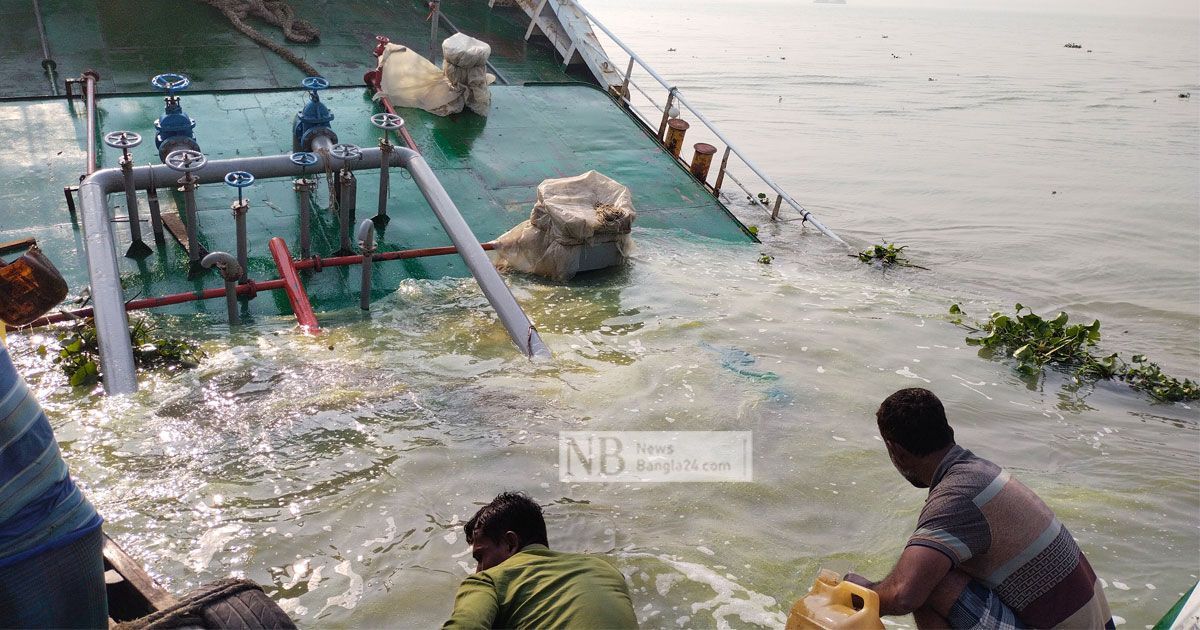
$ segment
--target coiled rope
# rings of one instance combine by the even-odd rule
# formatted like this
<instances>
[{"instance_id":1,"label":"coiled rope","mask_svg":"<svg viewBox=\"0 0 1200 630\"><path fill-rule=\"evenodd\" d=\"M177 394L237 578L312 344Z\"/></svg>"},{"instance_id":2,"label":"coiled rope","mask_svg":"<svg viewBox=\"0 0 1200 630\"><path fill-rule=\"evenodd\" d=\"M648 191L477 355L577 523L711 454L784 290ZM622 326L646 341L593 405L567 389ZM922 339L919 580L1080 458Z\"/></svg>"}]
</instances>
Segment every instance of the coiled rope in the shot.
<instances>
[{"instance_id":1,"label":"coiled rope","mask_svg":"<svg viewBox=\"0 0 1200 630\"><path fill-rule=\"evenodd\" d=\"M235 29L261 46L270 50L298 68L308 76L320 76L320 73L303 59L287 48L267 38L246 22L246 18L253 16L261 19L270 24L281 28L287 40L300 43L308 43L317 40L320 35L319 30L309 22L296 18L294 9L283 0L200 0L206 4L218 9L231 23Z\"/></svg>"}]
</instances>

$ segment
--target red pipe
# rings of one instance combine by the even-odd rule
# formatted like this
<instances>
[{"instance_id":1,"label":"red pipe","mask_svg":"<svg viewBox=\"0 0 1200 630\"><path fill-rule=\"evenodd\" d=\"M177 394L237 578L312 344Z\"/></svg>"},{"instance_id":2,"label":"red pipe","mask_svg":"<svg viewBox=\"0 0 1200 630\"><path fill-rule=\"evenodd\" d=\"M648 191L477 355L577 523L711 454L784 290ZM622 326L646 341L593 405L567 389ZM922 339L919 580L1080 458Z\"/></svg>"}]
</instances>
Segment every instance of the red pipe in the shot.
<instances>
[{"instance_id":1,"label":"red pipe","mask_svg":"<svg viewBox=\"0 0 1200 630\"><path fill-rule=\"evenodd\" d=\"M138 310L175 305L194 301L224 297L226 292L223 287L206 289L199 292L190 292L130 300L124 305L127 311ZM374 262L455 254L458 250L452 246L393 251L375 254L372 259ZM327 258L312 258L295 261L294 268L306 270L318 268L357 265L362 263L362 255L352 255ZM44 316L20 329L30 329L73 320L92 317L93 309L89 307L72 311L64 311ZM281 279L241 284L237 287L237 295L252 297L259 291L279 290L285 288L285 281ZM493 250L497 247L494 242L481 243L483 250Z\"/></svg>"},{"instance_id":2,"label":"red pipe","mask_svg":"<svg viewBox=\"0 0 1200 630\"><path fill-rule=\"evenodd\" d=\"M319 334L320 330L314 313L305 291L298 275L295 263L292 259L285 241L279 237L272 237L269 242L269 248L284 284L283 288L287 294L297 320L303 332L312 335Z\"/></svg>"}]
</instances>

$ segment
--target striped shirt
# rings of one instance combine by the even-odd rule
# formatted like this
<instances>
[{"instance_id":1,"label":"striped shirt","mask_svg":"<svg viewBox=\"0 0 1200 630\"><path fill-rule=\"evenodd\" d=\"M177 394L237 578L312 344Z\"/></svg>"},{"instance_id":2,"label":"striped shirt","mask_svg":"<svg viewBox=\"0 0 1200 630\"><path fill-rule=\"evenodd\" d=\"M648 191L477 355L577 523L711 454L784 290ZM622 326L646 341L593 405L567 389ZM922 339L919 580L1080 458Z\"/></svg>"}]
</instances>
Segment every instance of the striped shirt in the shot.
<instances>
[{"instance_id":1,"label":"striped shirt","mask_svg":"<svg viewBox=\"0 0 1200 630\"><path fill-rule=\"evenodd\" d=\"M930 547L945 554L955 566L996 593L1026 626L1038 628L1113 628L1108 605L1099 581L1071 534L1037 495L998 466L956 445L948 452L934 474L929 495L920 516L918 526L907 544Z\"/></svg>"},{"instance_id":2,"label":"striped shirt","mask_svg":"<svg viewBox=\"0 0 1200 630\"><path fill-rule=\"evenodd\" d=\"M0 344L0 568L69 543L99 528L102 521L95 510L71 480L46 415L17 372L5 347Z\"/></svg>"}]
</instances>

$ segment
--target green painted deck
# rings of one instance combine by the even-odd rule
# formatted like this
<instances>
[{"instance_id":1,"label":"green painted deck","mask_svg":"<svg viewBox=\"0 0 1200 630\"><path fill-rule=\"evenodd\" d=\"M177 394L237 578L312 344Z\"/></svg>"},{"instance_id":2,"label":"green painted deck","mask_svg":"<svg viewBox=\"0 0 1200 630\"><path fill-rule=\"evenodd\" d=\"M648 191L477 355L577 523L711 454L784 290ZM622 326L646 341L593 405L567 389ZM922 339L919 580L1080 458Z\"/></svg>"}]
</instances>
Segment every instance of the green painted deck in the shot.
<instances>
[{"instance_id":1,"label":"green painted deck","mask_svg":"<svg viewBox=\"0 0 1200 630\"><path fill-rule=\"evenodd\" d=\"M469 112L444 119L418 110L400 110L424 156L481 241L491 240L528 217L541 180L597 170L629 186L639 215L633 233L650 228L670 229L733 242L750 242L739 223L651 137L603 92L585 83L494 87L492 112L486 119ZM66 209L62 188L75 182L85 163L83 121L61 98L0 103L0 140L14 148L14 158L0 165L0 242L33 235L62 271L74 293L88 283L79 228ZM299 89L228 93L188 93L184 98L185 110L197 120L197 140L210 159L290 152L292 116L308 97ZM299 255L299 204L290 179L260 180L246 191L251 207L248 217L250 276L258 281L278 276L266 244L271 235L285 237L295 257ZM144 194L139 194L146 241L157 251L141 262L120 258L127 297L150 296L221 286L215 273L188 281L186 252L169 236L161 247L151 237ZM449 245L450 241L407 173L393 168L389 198L390 225L380 233L380 251ZM153 94L104 97L98 104L100 133L121 129L142 133L145 142L132 151L137 164L158 163L151 135L163 101ZM334 127L341 141L373 147L380 135L367 119L379 109L362 87L324 91L323 99L335 114ZM198 189L200 241L207 249L234 252L236 240L229 204L237 193L223 184L209 184ZM458 256L377 263L373 276L373 295L380 297L396 289L403 279L468 275ZM346 307L358 301L359 269L333 268L305 275L306 286L317 311ZM329 256L339 247L337 218L323 210L329 194L323 177L315 198L312 241L316 255ZM378 203L378 170L358 172L358 219L373 215ZM272 297L249 302L251 313L287 313L291 311L281 291ZM175 311L224 313L220 300L170 307ZM182 212L182 195L161 189L162 212ZM114 223L120 254L130 245L127 224ZM116 166L120 152L101 146L101 167ZM124 216L124 194L109 196L113 216Z\"/></svg>"},{"instance_id":2,"label":"green painted deck","mask_svg":"<svg viewBox=\"0 0 1200 630\"><path fill-rule=\"evenodd\" d=\"M400 110L419 148L481 241L493 239L528 217L542 179L598 170L630 187L639 216L634 230L665 228L733 242L751 242L741 225L609 96L591 85L583 67L566 68L546 40L523 40L528 18L517 7L489 9L485 0L443 0L442 13L462 31L491 43L493 64L511 84L493 86L493 110L487 119L470 113L443 119L417 110ZM52 58L57 61L60 80L93 68L100 73L97 134L124 129L142 134L144 144L133 151L138 165L157 163L153 124L162 111L162 97L149 91L148 78L161 72L182 72L194 80L183 96L184 110L197 121L196 138L209 159L290 152L292 119L308 98L298 85L304 73L236 32L219 12L197 0L171 2L40 0ZM12 149L0 168L0 242L32 236L58 265L76 296L88 283L79 223L67 211L62 189L77 182L86 165L83 105L53 95L41 67L42 51L29 3L0 0L0 47L7 63L0 70L0 142ZM333 126L342 142L375 147L380 134L367 119L381 109L361 86L363 73L373 67L375 35L381 34L424 53L430 42L425 1L339 2L291 0L298 17L315 23L322 33L318 44L285 44L323 72L335 87L322 95L336 116ZM278 277L266 244L271 236L282 236L299 257L298 199L290 180L259 181L249 190L250 277L258 280ZM144 192L139 193L145 239L156 251L142 261L120 258L127 299L221 286L215 273L188 281L186 253L169 235L163 245L154 244ZM406 172L393 168L389 201L390 224L379 236L379 251L447 245L451 243ZM198 190L200 242L209 250L236 251L230 204L236 192L214 183ZM372 278L376 298L394 290L403 279L468 275L458 256L377 263ZM358 301L359 269L335 268L304 275L307 289L318 311L346 307ZM314 254L328 256L338 249L338 220L326 210L328 190L323 180L317 191L312 225ZM375 214L379 171L358 172L357 218ZM250 313L291 313L282 291L271 297L249 301ZM176 312L224 312L219 300L170 307ZM162 212L180 212L181 194L160 188ZM98 146L100 168L116 166L119 152ZM115 222L119 255L129 246L128 224ZM281 30L253 19L249 22L273 40L284 43ZM108 198L113 216L125 216L123 193ZM443 20L439 41L453 33Z\"/></svg>"},{"instance_id":3,"label":"green painted deck","mask_svg":"<svg viewBox=\"0 0 1200 630\"><path fill-rule=\"evenodd\" d=\"M74 77L91 68L102 74L101 93L149 92L149 77L164 72L182 72L194 80L193 90L255 89L296 86L304 75L300 70L236 32L220 12L198 0L147 1L143 0L40 0L50 51L62 77ZM427 54L431 30L425 0L361 1L289 0L299 18L312 22L322 32L319 42L308 44L287 43L280 30L252 18L249 23L271 40L283 44L320 71L333 85L360 86L378 34ZM442 11L459 29L492 45L492 64L515 85L528 81L588 80L585 68L565 70L549 42L535 38L529 43L523 39L528 20L521 9L501 7L489 10L486 0L442 0ZM28 0L0 0L0 54L6 62L0 70L4 97L48 95L51 89L41 67L42 53L36 23ZM454 32L442 21L439 41Z\"/></svg>"}]
</instances>

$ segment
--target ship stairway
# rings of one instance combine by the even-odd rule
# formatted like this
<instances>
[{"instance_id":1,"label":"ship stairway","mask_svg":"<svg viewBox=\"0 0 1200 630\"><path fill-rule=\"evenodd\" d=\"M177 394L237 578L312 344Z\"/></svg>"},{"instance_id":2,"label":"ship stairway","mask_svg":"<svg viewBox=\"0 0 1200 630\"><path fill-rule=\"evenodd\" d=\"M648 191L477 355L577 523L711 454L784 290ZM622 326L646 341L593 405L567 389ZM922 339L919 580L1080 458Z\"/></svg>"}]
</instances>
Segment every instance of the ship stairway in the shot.
<instances>
[{"instance_id":1,"label":"ship stairway","mask_svg":"<svg viewBox=\"0 0 1200 630\"><path fill-rule=\"evenodd\" d=\"M530 23L525 35L525 40L529 40L537 29L552 43L567 65L583 62L600 84L606 91L623 86L624 76L612 63L600 43L586 15L580 9L574 0L513 0L530 18ZM489 7L494 7L498 0L489 0Z\"/></svg>"}]
</instances>

